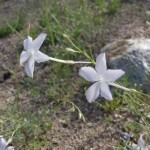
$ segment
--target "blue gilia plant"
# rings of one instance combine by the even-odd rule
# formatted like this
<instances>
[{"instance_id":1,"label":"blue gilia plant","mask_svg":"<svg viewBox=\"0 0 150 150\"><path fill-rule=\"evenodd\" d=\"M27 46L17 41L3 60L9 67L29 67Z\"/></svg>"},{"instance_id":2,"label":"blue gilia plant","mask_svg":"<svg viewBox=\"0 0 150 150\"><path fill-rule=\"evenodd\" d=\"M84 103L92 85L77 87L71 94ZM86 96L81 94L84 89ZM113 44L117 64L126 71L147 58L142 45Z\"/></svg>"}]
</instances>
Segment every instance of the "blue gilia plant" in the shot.
<instances>
[{"instance_id":1,"label":"blue gilia plant","mask_svg":"<svg viewBox=\"0 0 150 150\"><path fill-rule=\"evenodd\" d=\"M80 50L69 38L66 34L64 36L72 45L76 50L70 49L72 48L67 48L66 50L74 53L78 53L83 55L87 57L91 62L78 61L66 60L57 59L49 56L39 51L40 48L47 35L48 34L42 33L34 40L31 39L33 38L29 36L25 39L23 43L25 51L21 52L20 63L21 66L25 65L25 70L28 76L32 78L33 78L34 66L35 62L39 63L50 60L62 63L71 64L82 63L87 64L91 63L95 64L95 69L91 67L82 67L79 72L79 75L86 79L87 81L95 83L86 91L86 97L89 103L93 102L100 96L104 97L104 98L109 100L113 100L112 95L110 91L109 85L117 87L127 91L137 92L133 89L129 89L119 85L115 83L113 83L125 73L124 71L120 69L116 70L107 69L105 53L103 53L97 56L96 62L96 64L94 59L88 55L85 51Z\"/></svg>"},{"instance_id":2,"label":"blue gilia plant","mask_svg":"<svg viewBox=\"0 0 150 150\"><path fill-rule=\"evenodd\" d=\"M25 39L23 43L25 51L24 50L21 54L20 61L20 65L23 66L23 65L25 66L25 70L28 76L32 78L33 78L34 66L35 62L39 63L44 62L50 60L62 63L72 64L79 63L90 63L92 62L88 62L76 61L77 62L70 60L64 60L58 59L51 57L50 57L43 53L39 51L39 50L47 35L48 34L42 33L34 40L32 40L32 37L28 36L27 39Z\"/></svg>"}]
</instances>

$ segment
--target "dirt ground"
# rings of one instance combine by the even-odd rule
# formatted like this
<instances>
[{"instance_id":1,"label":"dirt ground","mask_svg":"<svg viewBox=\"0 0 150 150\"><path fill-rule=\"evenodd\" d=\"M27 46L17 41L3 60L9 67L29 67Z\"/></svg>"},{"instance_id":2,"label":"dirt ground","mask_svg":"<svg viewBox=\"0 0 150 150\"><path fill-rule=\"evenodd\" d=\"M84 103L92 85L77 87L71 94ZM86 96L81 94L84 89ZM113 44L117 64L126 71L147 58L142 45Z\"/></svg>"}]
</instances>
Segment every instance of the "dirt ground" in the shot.
<instances>
[{"instance_id":1,"label":"dirt ground","mask_svg":"<svg viewBox=\"0 0 150 150\"><path fill-rule=\"evenodd\" d=\"M86 100L76 99L75 102L81 109L86 119L85 123L79 120L76 112L68 112L67 110L63 110L53 116L53 125L51 133L50 131L51 143L53 146L53 150L111 150L116 149L122 138L125 131L122 127L122 122L128 120L129 114L125 112L119 113L121 112L116 111L109 113L105 113L104 110L98 108L93 104L88 104ZM147 19L146 16L146 11L150 10L150 0L138 0L133 3L129 1L123 2L119 11L108 20L109 26L106 22L106 29L104 32L104 39L109 42L114 41L120 39L141 38L145 37L150 39L150 25L146 24ZM1 72L0 77L0 106L1 108L5 107L6 102L12 101L15 97L16 89L15 91L17 85L13 83L15 79L10 75L15 68L18 67L17 75L19 79L20 78L25 75L23 69L19 67L18 57L22 49L16 50L16 45L19 45L21 49L22 42L17 34L16 34L0 39L0 68ZM5 22L7 17L11 17L10 11L12 13L19 7L23 4L19 4L17 0L7 0L3 6L0 5L0 23ZM113 121L109 124L104 121L106 117L112 115ZM99 39L95 39L95 45L96 49L99 44ZM20 0L19 2L22 3L24 2Z\"/></svg>"}]
</instances>

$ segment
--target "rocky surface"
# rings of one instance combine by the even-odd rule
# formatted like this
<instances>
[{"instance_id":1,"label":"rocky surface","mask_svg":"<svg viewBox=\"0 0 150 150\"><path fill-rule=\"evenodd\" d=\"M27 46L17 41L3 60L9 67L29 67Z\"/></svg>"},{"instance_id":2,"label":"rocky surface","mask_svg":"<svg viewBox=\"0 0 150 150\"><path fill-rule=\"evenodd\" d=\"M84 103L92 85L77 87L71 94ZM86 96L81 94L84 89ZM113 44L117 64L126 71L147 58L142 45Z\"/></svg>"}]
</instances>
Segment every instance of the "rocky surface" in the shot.
<instances>
[{"instance_id":1,"label":"rocky surface","mask_svg":"<svg viewBox=\"0 0 150 150\"><path fill-rule=\"evenodd\" d=\"M141 39L135 39L125 40L121 40L111 43L107 45L101 49L101 52L106 52L106 54L108 57L108 63L110 67L111 68L116 69L114 68L122 69L126 72L126 76L128 76L130 81L133 83L135 83L138 85L142 85L143 90L147 92L150 92L150 39L146 39L145 38Z\"/></svg>"}]
</instances>

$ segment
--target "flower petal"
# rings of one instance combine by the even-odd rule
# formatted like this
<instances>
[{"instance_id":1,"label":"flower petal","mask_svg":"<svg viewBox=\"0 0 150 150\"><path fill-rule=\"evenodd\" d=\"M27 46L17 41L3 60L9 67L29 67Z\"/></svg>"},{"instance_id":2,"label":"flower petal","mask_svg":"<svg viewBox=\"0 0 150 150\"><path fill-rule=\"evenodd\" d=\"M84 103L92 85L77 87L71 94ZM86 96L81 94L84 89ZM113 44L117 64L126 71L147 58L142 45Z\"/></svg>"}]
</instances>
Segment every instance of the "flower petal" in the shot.
<instances>
[{"instance_id":1,"label":"flower petal","mask_svg":"<svg viewBox=\"0 0 150 150\"><path fill-rule=\"evenodd\" d=\"M50 60L49 56L39 51L35 53L34 57L35 61L39 62L38 63Z\"/></svg>"},{"instance_id":2,"label":"flower petal","mask_svg":"<svg viewBox=\"0 0 150 150\"><path fill-rule=\"evenodd\" d=\"M137 142L137 145L141 147L145 147L145 141L143 139L143 135L141 135Z\"/></svg>"},{"instance_id":3,"label":"flower petal","mask_svg":"<svg viewBox=\"0 0 150 150\"><path fill-rule=\"evenodd\" d=\"M132 146L132 150L140 150L137 144L132 143L131 148Z\"/></svg>"},{"instance_id":4,"label":"flower petal","mask_svg":"<svg viewBox=\"0 0 150 150\"><path fill-rule=\"evenodd\" d=\"M90 86L86 92L86 94L85 94L87 99L89 103L93 102L99 97L100 93L100 84L101 83L97 82L95 83L91 86Z\"/></svg>"},{"instance_id":5,"label":"flower petal","mask_svg":"<svg viewBox=\"0 0 150 150\"><path fill-rule=\"evenodd\" d=\"M13 146L10 146L5 149L7 150L15 150Z\"/></svg>"},{"instance_id":6,"label":"flower petal","mask_svg":"<svg viewBox=\"0 0 150 150\"><path fill-rule=\"evenodd\" d=\"M32 49L32 37L28 36L27 39L25 39L23 43L25 51L26 50L27 51Z\"/></svg>"},{"instance_id":7,"label":"flower petal","mask_svg":"<svg viewBox=\"0 0 150 150\"><path fill-rule=\"evenodd\" d=\"M95 69L91 67L82 67L79 71L79 75L86 79L86 80L90 82L94 82L97 81L98 77L98 75Z\"/></svg>"},{"instance_id":8,"label":"flower petal","mask_svg":"<svg viewBox=\"0 0 150 150\"><path fill-rule=\"evenodd\" d=\"M33 47L34 51L38 51L39 50L47 35L48 34L42 33L34 40L33 41Z\"/></svg>"},{"instance_id":9,"label":"flower petal","mask_svg":"<svg viewBox=\"0 0 150 150\"><path fill-rule=\"evenodd\" d=\"M98 55L96 59L96 64L95 68L99 75L103 75L106 71L107 69L106 60L105 53L102 53Z\"/></svg>"},{"instance_id":10,"label":"flower petal","mask_svg":"<svg viewBox=\"0 0 150 150\"><path fill-rule=\"evenodd\" d=\"M0 138L0 150L5 150L6 146L6 140L4 138Z\"/></svg>"},{"instance_id":11,"label":"flower petal","mask_svg":"<svg viewBox=\"0 0 150 150\"><path fill-rule=\"evenodd\" d=\"M35 61L34 61L33 57L30 57L26 63L25 66L25 70L28 76L31 76L29 77L33 78L34 66Z\"/></svg>"},{"instance_id":12,"label":"flower petal","mask_svg":"<svg viewBox=\"0 0 150 150\"><path fill-rule=\"evenodd\" d=\"M106 99L111 100L113 100L111 92L108 84L104 82L102 82L101 85L101 90L100 95Z\"/></svg>"},{"instance_id":13,"label":"flower petal","mask_svg":"<svg viewBox=\"0 0 150 150\"><path fill-rule=\"evenodd\" d=\"M21 66L27 61L30 56L28 52L27 51L23 51L21 54L20 60L20 64Z\"/></svg>"},{"instance_id":14,"label":"flower petal","mask_svg":"<svg viewBox=\"0 0 150 150\"><path fill-rule=\"evenodd\" d=\"M112 82L114 82L123 75L126 73L124 71L120 69L116 70L113 70L109 69L109 71L108 69L104 75L104 78L106 82L114 83Z\"/></svg>"}]
</instances>

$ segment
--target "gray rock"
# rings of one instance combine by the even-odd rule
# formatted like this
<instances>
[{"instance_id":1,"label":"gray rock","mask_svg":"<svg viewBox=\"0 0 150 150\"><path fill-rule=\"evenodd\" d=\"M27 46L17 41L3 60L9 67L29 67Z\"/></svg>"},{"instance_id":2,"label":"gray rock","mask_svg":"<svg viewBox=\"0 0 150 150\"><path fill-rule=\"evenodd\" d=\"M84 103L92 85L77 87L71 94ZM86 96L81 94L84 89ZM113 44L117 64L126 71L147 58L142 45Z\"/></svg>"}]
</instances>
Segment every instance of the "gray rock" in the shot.
<instances>
[{"instance_id":1,"label":"gray rock","mask_svg":"<svg viewBox=\"0 0 150 150\"><path fill-rule=\"evenodd\" d=\"M129 77L129 81L132 83L136 83L138 85L142 85L143 90L146 92L150 92L150 39L132 39L128 40L121 40L111 43L107 45L101 49L101 52L106 52L106 54L108 65L110 68L117 69L121 69L125 71L127 76Z\"/></svg>"}]
</instances>

